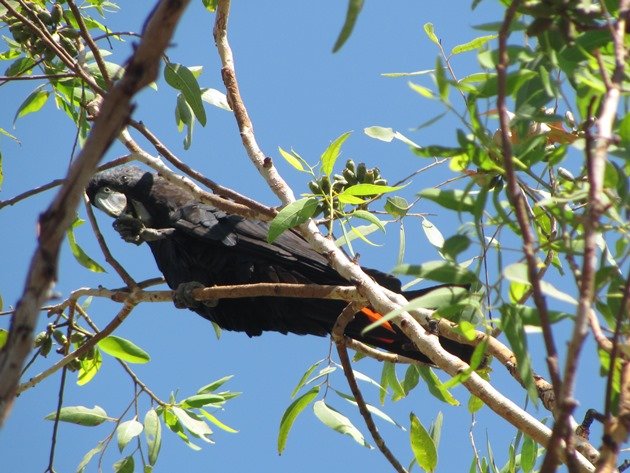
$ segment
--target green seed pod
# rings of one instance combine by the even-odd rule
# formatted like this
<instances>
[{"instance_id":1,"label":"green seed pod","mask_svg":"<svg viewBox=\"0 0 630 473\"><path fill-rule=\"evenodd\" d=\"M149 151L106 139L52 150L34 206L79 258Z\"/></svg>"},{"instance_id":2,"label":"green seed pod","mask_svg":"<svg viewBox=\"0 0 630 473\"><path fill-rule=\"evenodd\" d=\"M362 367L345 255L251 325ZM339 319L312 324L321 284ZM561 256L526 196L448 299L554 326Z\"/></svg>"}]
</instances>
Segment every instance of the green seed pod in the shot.
<instances>
[{"instance_id":1,"label":"green seed pod","mask_svg":"<svg viewBox=\"0 0 630 473\"><path fill-rule=\"evenodd\" d=\"M375 179L374 184L379 185L383 185L383 186L387 185L387 180L382 178L377 178L379 179Z\"/></svg>"},{"instance_id":2,"label":"green seed pod","mask_svg":"<svg viewBox=\"0 0 630 473\"><path fill-rule=\"evenodd\" d=\"M71 372L75 372L79 370L81 368L81 364L79 360L75 359L74 359L71 361L66 365L67 369L71 371Z\"/></svg>"},{"instance_id":3,"label":"green seed pod","mask_svg":"<svg viewBox=\"0 0 630 473\"><path fill-rule=\"evenodd\" d=\"M36 337L34 339L34 347L38 347L42 346L49 334L45 331L41 331L43 332L38 333Z\"/></svg>"},{"instance_id":4,"label":"green seed pod","mask_svg":"<svg viewBox=\"0 0 630 473\"><path fill-rule=\"evenodd\" d=\"M53 23L56 24L60 21L63 15L63 10L62 6L58 3L55 3L53 7L51 13L51 18Z\"/></svg>"},{"instance_id":5,"label":"green seed pod","mask_svg":"<svg viewBox=\"0 0 630 473\"><path fill-rule=\"evenodd\" d=\"M73 57L74 57L78 54L78 50L76 46L73 41L63 36L60 36L60 43L63 48Z\"/></svg>"},{"instance_id":6,"label":"green seed pod","mask_svg":"<svg viewBox=\"0 0 630 473\"><path fill-rule=\"evenodd\" d=\"M45 10L43 10L37 13L38 20L39 18L43 23L47 25L51 25L53 24L52 17L51 13Z\"/></svg>"},{"instance_id":7,"label":"green seed pod","mask_svg":"<svg viewBox=\"0 0 630 473\"><path fill-rule=\"evenodd\" d=\"M80 37L80 32L70 27L65 27L59 30L59 34L64 37L71 39L76 39Z\"/></svg>"},{"instance_id":8,"label":"green seed pod","mask_svg":"<svg viewBox=\"0 0 630 473\"><path fill-rule=\"evenodd\" d=\"M334 192L338 193L342 191L345 185L347 185L347 182L338 180L334 182L332 187Z\"/></svg>"},{"instance_id":9,"label":"green seed pod","mask_svg":"<svg viewBox=\"0 0 630 473\"><path fill-rule=\"evenodd\" d=\"M356 183L356 178L354 170L352 170L348 168L344 168L342 172L343 177L345 178L348 183L352 183L352 184Z\"/></svg>"},{"instance_id":10,"label":"green seed pod","mask_svg":"<svg viewBox=\"0 0 630 473\"><path fill-rule=\"evenodd\" d=\"M362 182L370 184L373 184L375 180L374 170L372 169L370 169L366 171L366 172L364 180Z\"/></svg>"},{"instance_id":11,"label":"green seed pod","mask_svg":"<svg viewBox=\"0 0 630 473\"><path fill-rule=\"evenodd\" d=\"M48 337L46 337L43 342L40 349L40 353L45 357L50 353L52 346L52 338Z\"/></svg>"},{"instance_id":12,"label":"green seed pod","mask_svg":"<svg viewBox=\"0 0 630 473\"><path fill-rule=\"evenodd\" d=\"M67 338L65 334L59 330L54 330L53 333L53 337L56 342L61 345L65 346L67 343Z\"/></svg>"},{"instance_id":13,"label":"green seed pod","mask_svg":"<svg viewBox=\"0 0 630 473\"><path fill-rule=\"evenodd\" d=\"M353 160L349 159L346 163L345 168L354 174L356 169L356 166Z\"/></svg>"},{"instance_id":14,"label":"green seed pod","mask_svg":"<svg viewBox=\"0 0 630 473\"><path fill-rule=\"evenodd\" d=\"M365 163L359 163L356 170L356 176L357 182L362 183L364 182L367 169Z\"/></svg>"},{"instance_id":15,"label":"green seed pod","mask_svg":"<svg viewBox=\"0 0 630 473\"><path fill-rule=\"evenodd\" d=\"M21 44L25 42L29 39L31 35L30 30L26 29L22 24L17 24L14 26L10 26L9 29L15 41Z\"/></svg>"},{"instance_id":16,"label":"green seed pod","mask_svg":"<svg viewBox=\"0 0 630 473\"><path fill-rule=\"evenodd\" d=\"M308 184L309 189L315 194L317 195L321 195L322 194L322 190L318 182L316 181L309 181Z\"/></svg>"},{"instance_id":17,"label":"green seed pod","mask_svg":"<svg viewBox=\"0 0 630 473\"><path fill-rule=\"evenodd\" d=\"M327 176L323 176L320 180L320 185L323 193L325 194L329 194L331 189L331 184L330 180Z\"/></svg>"},{"instance_id":18,"label":"green seed pod","mask_svg":"<svg viewBox=\"0 0 630 473\"><path fill-rule=\"evenodd\" d=\"M72 343L82 344L86 338L82 333L78 332L73 332L71 335L70 339Z\"/></svg>"}]
</instances>

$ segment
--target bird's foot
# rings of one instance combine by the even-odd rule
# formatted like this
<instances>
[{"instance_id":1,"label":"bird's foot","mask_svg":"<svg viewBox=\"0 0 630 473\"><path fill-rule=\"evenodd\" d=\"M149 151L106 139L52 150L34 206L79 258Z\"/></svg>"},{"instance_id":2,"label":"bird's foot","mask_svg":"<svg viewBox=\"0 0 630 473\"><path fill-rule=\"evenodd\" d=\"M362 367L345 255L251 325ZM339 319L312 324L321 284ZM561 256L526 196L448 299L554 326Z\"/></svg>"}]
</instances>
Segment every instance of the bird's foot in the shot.
<instances>
[{"instance_id":1,"label":"bird's foot","mask_svg":"<svg viewBox=\"0 0 630 473\"><path fill-rule=\"evenodd\" d=\"M113 223L113 228L117 231L124 241L138 245L143 244L142 231L146 228L143 222L139 219L125 215L120 215Z\"/></svg>"},{"instance_id":2,"label":"bird's foot","mask_svg":"<svg viewBox=\"0 0 630 473\"><path fill-rule=\"evenodd\" d=\"M175 232L174 228L155 229L146 227L143 221L140 219L126 215L122 215L114 221L113 226L114 228L126 242L132 243L139 245L146 241L157 241L167 237Z\"/></svg>"},{"instance_id":3,"label":"bird's foot","mask_svg":"<svg viewBox=\"0 0 630 473\"><path fill-rule=\"evenodd\" d=\"M209 307L216 307L219 301L215 299L211 300L199 301L194 298L193 293L194 289L204 288L205 284L195 281L185 283L181 283L177 288L174 293L173 299L174 303L177 308L185 308L194 309L199 307L202 305Z\"/></svg>"}]
</instances>

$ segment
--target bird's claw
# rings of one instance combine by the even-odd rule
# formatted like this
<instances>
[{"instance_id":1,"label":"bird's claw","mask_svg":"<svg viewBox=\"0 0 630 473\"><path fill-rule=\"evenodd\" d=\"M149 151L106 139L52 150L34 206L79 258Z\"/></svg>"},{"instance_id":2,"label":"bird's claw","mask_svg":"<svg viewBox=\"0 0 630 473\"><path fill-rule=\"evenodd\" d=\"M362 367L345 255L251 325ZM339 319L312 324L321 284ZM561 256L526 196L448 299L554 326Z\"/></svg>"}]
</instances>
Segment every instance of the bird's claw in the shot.
<instances>
[{"instance_id":1,"label":"bird's claw","mask_svg":"<svg viewBox=\"0 0 630 473\"><path fill-rule=\"evenodd\" d=\"M193 291L196 289L203 288L206 286L196 281L192 281L185 283L181 283L175 291L173 297L174 305L178 308L183 308L194 309L203 305L209 307L214 307L218 304L218 300L197 301L193 296Z\"/></svg>"},{"instance_id":2,"label":"bird's claw","mask_svg":"<svg viewBox=\"0 0 630 473\"><path fill-rule=\"evenodd\" d=\"M136 218L125 215L122 215L113 222L113 228L117 231L124 241L138 245L143 244L142 234L145 229L145 226L141 220Z\"/></svg>"}]
</instances>

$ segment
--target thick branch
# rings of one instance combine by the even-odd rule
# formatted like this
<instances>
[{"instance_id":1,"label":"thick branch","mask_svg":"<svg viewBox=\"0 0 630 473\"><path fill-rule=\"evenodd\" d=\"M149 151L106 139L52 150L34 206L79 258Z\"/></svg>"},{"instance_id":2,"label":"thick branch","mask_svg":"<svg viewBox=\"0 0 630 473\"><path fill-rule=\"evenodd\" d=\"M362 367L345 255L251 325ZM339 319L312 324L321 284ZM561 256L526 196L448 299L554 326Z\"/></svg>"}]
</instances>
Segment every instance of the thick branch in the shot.
<instances>
[{"instance_id":1,"label":"thick branch","mask_svg":"<svg viewBox=\"0 0 630 473\"><path fill-rule=\"evenodd\" d=\"M162 0L154 10L145 29L143 38L127 65L124 76L104 98L101 109L83 149L70 168L67 178L50 206L41 216L39 242L32 259L22 297L17 304L11 325L7 342L0 354L0 423L4 420L13 402L24 361L32 346L32 338L39 309L48 296L56 279L56 275L60 244L73 218L84 188L96 168L97 164L118 134L131 112L131 99L136 92L153 81L157 76L161 57L169 43L177 23L189 0Z\"/></svg>"}]
</instances>

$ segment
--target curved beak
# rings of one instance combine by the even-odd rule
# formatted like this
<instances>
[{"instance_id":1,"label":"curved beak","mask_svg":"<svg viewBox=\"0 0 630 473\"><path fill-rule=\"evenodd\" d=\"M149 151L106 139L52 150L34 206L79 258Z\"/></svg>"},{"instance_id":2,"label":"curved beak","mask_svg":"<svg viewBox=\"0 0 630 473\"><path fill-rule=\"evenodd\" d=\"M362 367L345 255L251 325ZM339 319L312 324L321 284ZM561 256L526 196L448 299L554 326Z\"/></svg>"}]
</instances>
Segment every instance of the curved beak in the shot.
<instances>
[{"instance_id":1,"label":"curved beak","mask_svg":"<svg viewBox=\"0 0 630 473\"><path fill-rule=\"evenodd\" d=\"M127 207L127 199L125 195L121 193L110 190L112 189L104 188L106 189L101 189L95 194L94 203L98 208L112 217L117 218L123 214Z\"/></svg>"}]
</instances>

